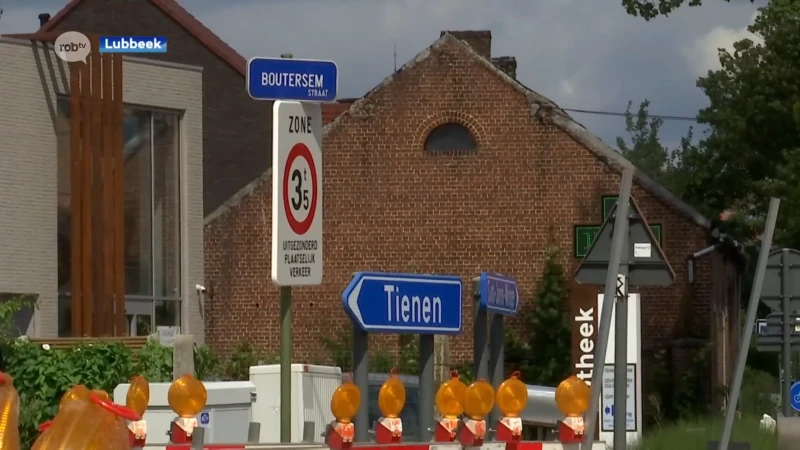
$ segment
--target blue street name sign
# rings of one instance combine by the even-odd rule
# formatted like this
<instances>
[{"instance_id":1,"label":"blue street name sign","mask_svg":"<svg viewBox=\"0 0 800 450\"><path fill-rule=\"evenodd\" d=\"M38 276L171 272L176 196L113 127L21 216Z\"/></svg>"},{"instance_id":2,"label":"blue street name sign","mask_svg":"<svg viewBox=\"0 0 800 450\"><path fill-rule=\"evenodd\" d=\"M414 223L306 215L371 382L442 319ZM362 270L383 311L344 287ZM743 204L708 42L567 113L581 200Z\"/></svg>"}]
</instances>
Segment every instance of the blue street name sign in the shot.
<instances>
[{"instance_id":1,"label":"blue street name sign","mask_svg":"<svg viewBox=\"0 0 800 450\"><path fill-rule=\"evenodd\" d=\"M356 274L342 294L343 306L356 326L369 333L428 334L458 334L462 328L462 280L456 276L444 276L361 272Z\"/></svg>"},{"instance_id":2,"label":"blue street name sign","mask_svg":"<svg viewBox=\"0 0 800 450\"><path fill-rule=\"evenodd\" d=\"M311 102L333 102L336 98L338 87L338 71L336 63L329 61L271 58L253 58L248 61L246 75L246 88L249 95L255 100L287 100Z\"/></svg>"},{"instance_id":3,"label":"blue street name sign","mask_svg":"<svg viewBox=\"0 0 800 450\"><path fill-rule=\"evenodd\" d=\"M514 315L518 312L519 304L519 293L518 286L515 280L502 275L483 272L480 277L480 307L484 309L488 312L506 315Z\"/></svg>"},{"instance_id":4,"label":"blue street name sign","mask_svg":"<svg viewBox=\"0 0 800 450\"><path fill-rule=\"evenodd\" d=\"M791 399L791 403L790 401L791 406L795 411L800 412L800 382L795 382L791 387L790 391Z\"/></svg>"}]
</instances>

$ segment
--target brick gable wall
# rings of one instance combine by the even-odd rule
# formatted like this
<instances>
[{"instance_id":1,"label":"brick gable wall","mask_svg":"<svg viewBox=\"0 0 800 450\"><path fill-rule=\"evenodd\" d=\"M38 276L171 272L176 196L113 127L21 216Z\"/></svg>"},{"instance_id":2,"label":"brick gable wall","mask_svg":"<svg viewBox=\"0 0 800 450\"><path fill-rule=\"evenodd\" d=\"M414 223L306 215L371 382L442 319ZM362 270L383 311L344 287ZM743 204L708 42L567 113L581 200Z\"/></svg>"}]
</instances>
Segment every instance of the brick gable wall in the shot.
<instances>
[{"instance_id":1,"label":"brick gable wall","mask_svg":"<svg viewBox=\"0 0 800 450\"><path fill-rule=\"evenodd\" d=\"M483 270L506 273L520 280L522 301L531 303L543 266L542 261L550 234L564 251L562 259L570 279L578 261L572 257L573 225L599 223L601 196L616 194L620 176L558 128L533 119L527 99L457 45L446 42L426 59L395 75L393 80L346 113L326 136L323 149L324 163L325 276L323 286L294 289L294 361L330 361L320 341L343 329L348 320L341 305L341 293L356 270L399 272L459 274L465 281L464 331L452 344L453 361L471 361L471 278ZM206 225L207 342L227 353L238 340L246 338L274 353L279 349L279 295L270 278L271 184L267 181L241 202ZM686 336L709 337L710 263L707 259L697 261L695 286L688 286L685 258L706 245L706 231L635 186L633 193L649 222L663 226L663 246L676 271L677 282L667 289L642 289L644 346L662 346L674 338ZM431 155L423 149L426 132L446 121L457 121L472 129L480 148L476 153ZM394 347L396 336L376 338L386 350Z\"/></svg>"}]
</instances>

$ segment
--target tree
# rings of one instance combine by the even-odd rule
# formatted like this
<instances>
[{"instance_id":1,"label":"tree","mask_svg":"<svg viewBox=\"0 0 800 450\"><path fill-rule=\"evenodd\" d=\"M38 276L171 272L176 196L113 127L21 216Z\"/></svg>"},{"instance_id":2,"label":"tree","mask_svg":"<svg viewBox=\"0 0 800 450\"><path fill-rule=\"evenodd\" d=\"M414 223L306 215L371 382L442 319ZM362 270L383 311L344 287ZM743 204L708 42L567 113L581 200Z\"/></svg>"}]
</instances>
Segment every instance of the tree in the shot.
<instances>
[{"instance_id":1,"label":"tree","mask_svg":"<svg viewBox=\"0 0 800 450\"><path fill-rule=\"evenodd\" d=\"M778 196L783 199L776 242L797 242L800 231L794 226L788 206L799 202L796 173L791 170L798 160L797 150L800 146L800 113L797 106L800 101L800 22L800 3L796 0L772 0L760 13L748 30L763 39L763 44L756 44L748 39L736 42L733 54L720 49L721 70L711 71L696 83L709 98L710 106L700 111L698 121L710 127L710 131L686 169L691 175L684 195L690 203L703 206L704 212L715 217L724 210L736 212L745 231L751 234L742 238L754 237L766 213L767 197Z\"/></svg>"},{"instance_id":2,"label":"tree","mask_svg":"<svg viewBox=\"0 0 800 450\"><path fill-rule=\"evenodd\" d=\"M641 17L645 20L648 21L658 16L667 16L675 10L685 5L691 7L701 6L704 0L623 0L621 4L625 7L628 14ZM723 0L729 4L731 0ZM750 0L752 4L755 0Z\"/></svg>"},{"instance_id":3,"label":"tree","mask_svg":"<svg viewBox=\"0 0 800 450\"><path fill-rule=\"evenodd\" d=\"M568 309L565 304L565 277L562 267L557 260L561 252L557 247L551 246L546 251L544 269L533 308L525 319L531 333L525 357L522 363L523 380L527 383L533 383L548 386L556 386L570 374L570 365L571 331L568 321Z\"/></svg>"},{"instance_id":4,"label":"tree","mask_svg":"<svg viewBox=\"0 0 800 450\"><path fill-rule=\"evenodd\" d=\"M626 111L626 131L629 135L630 145L621 137L617 137L617 146L624 157L649 176L678 196L682 195L687 178L684 174L686 170L682 155L685 151L687 155L696 148L692 143L692 131L683 139L679 148L672 150L661 144L659 133L663 123L663 119L649 117L649 110L650 102L644 99L635 115L631 111L632 102L629 102Z\"/></svg>"}]
</instances>

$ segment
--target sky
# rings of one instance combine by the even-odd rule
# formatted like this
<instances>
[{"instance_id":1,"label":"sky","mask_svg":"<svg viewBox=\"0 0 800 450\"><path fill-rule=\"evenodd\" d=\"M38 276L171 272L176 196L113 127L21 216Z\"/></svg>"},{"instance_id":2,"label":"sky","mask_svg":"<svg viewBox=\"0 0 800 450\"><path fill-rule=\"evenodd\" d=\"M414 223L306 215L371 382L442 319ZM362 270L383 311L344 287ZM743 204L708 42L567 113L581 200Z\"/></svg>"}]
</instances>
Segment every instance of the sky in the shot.
<instances>
[{"instance_id":1,"label":"sky","mask_svg":"<svg viewBox=\"0 0 800 450\"><path fill-rule=\"evenodd\" d=\"M671 16L647 22L627 15L619 0L206 0L179 0L180 4L245 57L274 56L289 52L296 58L336 60L340 73L340 98L362 96L393 71L395 47L398 68L437 39L441 30L492 30L493 40L492 56L516 56L519 81L557 103L561 108L616 112L624 112L630 100L636 106L648 98L652 114L693 117L708 101L696 85L697 77L719 67L717 48L732 48L732 42L751 36L746 29L766 0L730 0L707 0L703 7L683 8ZM38 26L38 13L56 13L67 0L1 0L0 34L34 31ZM613 147L618 136L626 136L624 117L576 113L570 114ZM660 137L667 146L675 146L693 123L689 121L666 121Z\"/></svg>"}]
</instances>

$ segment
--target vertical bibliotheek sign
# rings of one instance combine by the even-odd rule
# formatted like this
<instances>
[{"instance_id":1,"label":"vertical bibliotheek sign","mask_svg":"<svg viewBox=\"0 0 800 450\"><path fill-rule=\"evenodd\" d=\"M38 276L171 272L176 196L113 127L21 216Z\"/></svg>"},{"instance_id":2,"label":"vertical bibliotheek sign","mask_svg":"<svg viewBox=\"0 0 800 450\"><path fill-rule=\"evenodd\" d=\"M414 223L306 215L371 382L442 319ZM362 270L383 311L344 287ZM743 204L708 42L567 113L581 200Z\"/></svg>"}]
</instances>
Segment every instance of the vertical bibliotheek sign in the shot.
<instances>
[{"instance_id":1,"label":"vertical bibliotheek sign","mask_svg":"<svg viewBox=\"0 0 800 450\"><path fill-rule=\"evenodd\" d=\"M321 151L322 135L321 108L319 104L290 101L275 101L273 108L273 154L272 267L272 281L281 286L319 285L322 281L322 229L322 156Z\"/></svg>"}]
</instances>

